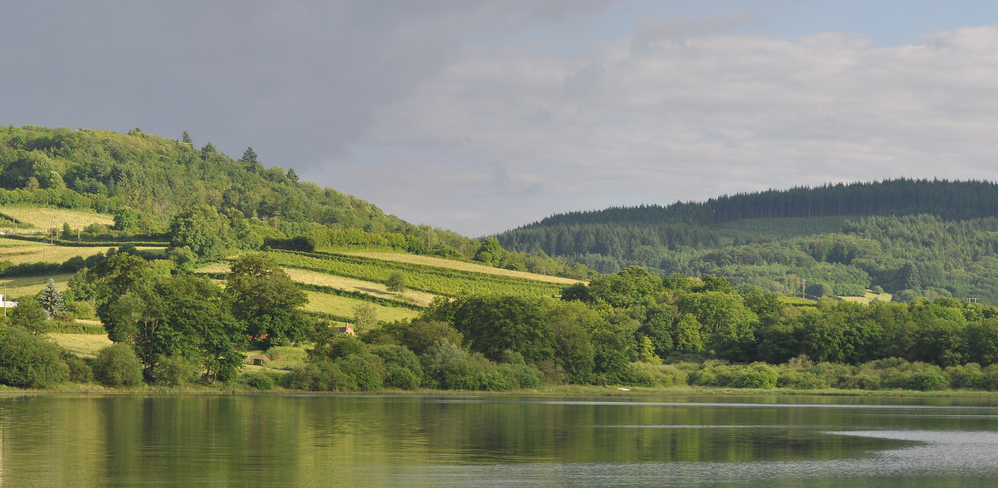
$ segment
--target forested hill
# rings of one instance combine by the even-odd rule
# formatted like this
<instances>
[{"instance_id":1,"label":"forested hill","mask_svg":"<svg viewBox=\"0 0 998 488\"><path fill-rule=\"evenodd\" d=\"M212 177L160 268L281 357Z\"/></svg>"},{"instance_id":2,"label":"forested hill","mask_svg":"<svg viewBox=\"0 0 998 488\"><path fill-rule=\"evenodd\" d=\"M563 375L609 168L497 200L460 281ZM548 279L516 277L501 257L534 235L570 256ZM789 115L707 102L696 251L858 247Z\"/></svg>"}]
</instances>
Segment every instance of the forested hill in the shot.
<instances>
[{"instance_id":1,"label":"forested hill","mask_svg":"<svg viewBox=\"0 0 998 488\"><path fill-rule=\"evenodd\" d=\"M428 226L415 226L384 212L369 202L311 182L300 181L295 170L259 160L251 146L236 160L217 150L209 140L197 146L187 131L177 140L144 133L138 128L123 134L100 130L11 126L0 129L0 206L21 205L86 209L115 215L114 229L92 229L91 235L168 236L171 218L199 207L201 212L216 213L229 220L232 226L253 230L242 234L257 248L262 240L281 239L319 245L340 244L397 248L402 251L468 255L474 252L475 240Z\"/></svg>"},{"instance_id":2,"label":"forested hill","mask_svg":"<svg viewBox=\"0 0 998 488\"><path fill-rule=\"evenodd\" d=\"M700 276L707 274L724 275L736 284L747 283L787 294L858 296L866 289L880 287L906 300L920 295L977 298L988 303L998 303L998 185L993 182L897 179L879 182L832 185L717 197L701 203L678 203L668 206L646 206L557 215L496 236L506 249L562 256L602 272L616 272L630 265L642 265L663 276L678 273Z\"/></svg>"},{"instance_id":3,"label":"forested hill","mask_svg":"<svg viewBox=\"0 0 998 488\"><path fill-rule=\"evenodd\" d=\"M220 210L235 209L248 218L277 219L292 222L310 222L380 230L403 231L412 227L400 219L386 214L370 203L334 190L299 180L294 170L275 166L266 169L251 147L236 161L220 152L208 141L196 150L193 139L185 132L181 141L160 137L136 129L124 134L89 129L73 130L62 128L53 129L31 126L0 129L0 190L0 204L23 203L50 204L64 207L89 208L102 212L115 212L128 208L141 217L139 224L153 227L167 223L171 215L197 204L204 204Z\"/></svg>"},{"instance_id":4,"label":"forested hill","mask_svg":"<svg viewBox=\"0 0 998 488\"><path fill-rule=\"evenodd\" d=\"M813 188L806 187L722 196L702 202L676 203L668 206L646 205L635 207L616 207L594 211L572 212L552 216L521 228L525 229L558 225L614 223L633 223L652 224L665 223L706 224L721 223L744 219L802 217L909 215L920 214L932 214L951 221L987 217L998 215L998 183L983 181L961 181L897 179L874 182L828 185Z\"/></svg>"}]
</instances>

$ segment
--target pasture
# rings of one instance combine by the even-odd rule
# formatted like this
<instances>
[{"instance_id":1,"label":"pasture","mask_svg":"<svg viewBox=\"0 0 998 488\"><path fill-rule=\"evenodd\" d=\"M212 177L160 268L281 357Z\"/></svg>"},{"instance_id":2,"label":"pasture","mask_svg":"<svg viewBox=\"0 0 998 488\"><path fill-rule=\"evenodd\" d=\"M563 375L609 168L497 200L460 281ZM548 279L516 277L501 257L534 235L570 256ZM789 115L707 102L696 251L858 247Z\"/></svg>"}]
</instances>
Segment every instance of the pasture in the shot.
<instances>
[{"instance_id":1,"label":"pasture","mask_svg":"<svg viewBox=\"0 0 998 488\"><path fill-rule=\"evenodd\" d=\"M395 262L414 264L432 267L517 278L568 285L577 284L581 281L568 278L536 274L523 271L518 271L492 267L472 262L454 260L431 256L382 252L342 252L341 254Z\"/></svg>"},{"instance_id":2,"label":"pasture","mask_svg":"<svg viewBox=\"0 0 998 488\"><path fill-rule=\"evenodd\" d=\"M66 209L38 207L4 206L0 208L0 216L9 221L15 221L18 232L24 230L32 233L43 232L49 229L55 229L60 232L64 223L68 223L73 230L81 229L92 224L98 224L110 226L114 224L114 219L112 215ZM0 231L12 232L14 228L9 222L5 222L0 225Z\"/></svg>"}]
</instances>

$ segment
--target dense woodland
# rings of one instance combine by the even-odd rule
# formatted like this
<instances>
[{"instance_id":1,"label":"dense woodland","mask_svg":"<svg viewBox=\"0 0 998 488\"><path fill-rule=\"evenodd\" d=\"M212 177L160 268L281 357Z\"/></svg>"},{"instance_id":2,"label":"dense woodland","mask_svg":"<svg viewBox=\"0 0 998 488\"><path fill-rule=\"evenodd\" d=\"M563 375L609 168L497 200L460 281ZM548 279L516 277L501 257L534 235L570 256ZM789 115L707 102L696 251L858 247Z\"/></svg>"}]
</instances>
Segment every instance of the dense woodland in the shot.
<instances>
[{"instance_id":1,"label":"dense woodland","mask_svg":"<svg viewBox=\"0 0 998 488\"><path fill-rule=\"evenodd\" d=\"M992 304L998 303L998 216L998 186L989 182L901 180L776 191L717 198L703 203L678 203L668 207L615 208L596 212L579 212L556 216L497 236L503 246L512 250L540 252L569 259L604 273L615 272L633 264L643 266L664 277L678 272L692 276L721 275L738 284L753 284L767 290L812 297L863 295L865 289L880 287L906 303L919 296L976 299Z\"/></svg>"}]
</instances>

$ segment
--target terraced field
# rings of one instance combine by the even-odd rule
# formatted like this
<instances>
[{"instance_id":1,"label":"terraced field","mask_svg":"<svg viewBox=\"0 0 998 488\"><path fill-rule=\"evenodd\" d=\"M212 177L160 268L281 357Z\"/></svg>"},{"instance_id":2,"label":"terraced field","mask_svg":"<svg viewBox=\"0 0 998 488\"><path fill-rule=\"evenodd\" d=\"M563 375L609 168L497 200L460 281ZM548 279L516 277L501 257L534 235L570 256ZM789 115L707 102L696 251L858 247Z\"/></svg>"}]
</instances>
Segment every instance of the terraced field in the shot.
<instances>
[{"instance_id":1,"label":"terraced field","mask_svg":"<svg viewBox=\"0 0 998 488\"><path fill-rule=\"evenodd\" d=\"M581 282L575 279L543 275L526 272L491 267L476 263L447 259L431 256L382 252L344 252L340 254L389 261L414 264L440 268L517 278L568 285Z\"/></svg>"}]
</instances>

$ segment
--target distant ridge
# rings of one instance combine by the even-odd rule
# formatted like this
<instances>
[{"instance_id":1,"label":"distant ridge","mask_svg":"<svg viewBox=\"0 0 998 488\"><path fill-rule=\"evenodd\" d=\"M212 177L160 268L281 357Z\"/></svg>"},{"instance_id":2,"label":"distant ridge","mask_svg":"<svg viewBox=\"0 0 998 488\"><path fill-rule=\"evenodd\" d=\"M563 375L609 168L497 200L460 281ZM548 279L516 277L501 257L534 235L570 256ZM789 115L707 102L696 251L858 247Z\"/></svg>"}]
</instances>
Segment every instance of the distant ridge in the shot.
<instances>
[{"instance_id":1,"label":"distant ridge","mask_svg":"<svg viewBox=\"0 0 998 488\"><path fill-rule=\"evenodd\" d=\"M785 190L772 189L760 192L718 196L703 202L678 202L667 206L645 205L630 207L613 207L602 210L570 212L551 216L520 228L528 228L567 224L610 223L721 223L744 219L765 218L848 216L870 216L932 214L948 220L961 220L998 215L998 183L986 181L957 181L902 178L884 181L828 184L817 187L800 186Z\"/></svg>"},{"instance_id":2,"label":"distant ridge","mask_svg":"<svg viewBox=\"0 0 998 488\"><path fill-rule=\"evenodd\" d=\"M664 277L676 273L697 276L720 274L735 284L751 284L780 293L801 295L804 284L816 286L818 296L828 290L839 296L862 296L865 291L877 286L907 301L919 296L978 297L984 302L998 304L998 183L987 181L956 181L901 178L874 182L832 184L722 196L702 202L678 202L668 206L648 205L559 214L495 236L502 246L513 251L542 253L582 264L601 273L612 273L633 265L643 266Z\"/></svg>"}]
</instances>

